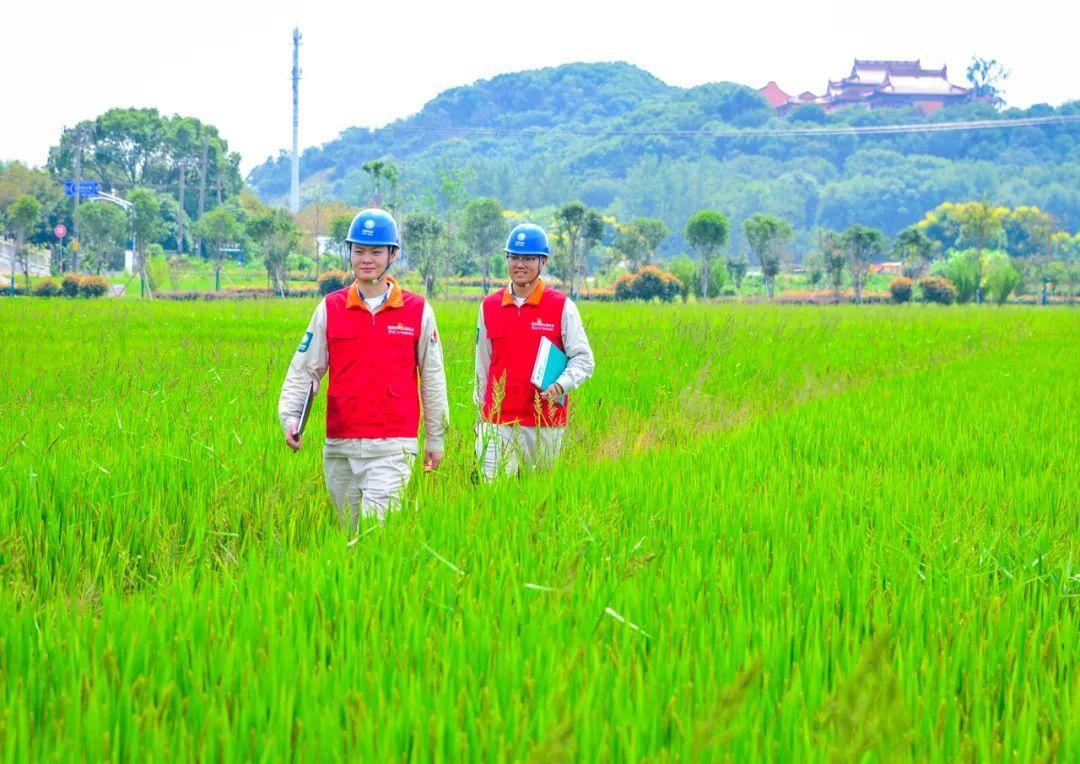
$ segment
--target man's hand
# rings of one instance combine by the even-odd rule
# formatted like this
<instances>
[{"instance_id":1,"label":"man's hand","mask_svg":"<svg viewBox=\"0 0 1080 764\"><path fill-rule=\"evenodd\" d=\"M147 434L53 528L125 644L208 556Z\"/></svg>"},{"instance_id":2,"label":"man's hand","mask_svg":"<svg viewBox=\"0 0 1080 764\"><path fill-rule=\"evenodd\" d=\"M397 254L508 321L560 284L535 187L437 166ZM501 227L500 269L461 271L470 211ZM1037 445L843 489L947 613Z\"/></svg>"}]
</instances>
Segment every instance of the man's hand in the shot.
<instances>
[{"instance_id":1,"label":"man's hand","mask_svg":"<svg viewBox=\"0 0 1080 764\"><path fill-rule=\"evenodd\" d=\"M444 455L440 452L425 451L423 467L424 472L431 472L436 471L441 463L443 456Z\"/></svg>"},{"instance_id":2,"label":"man's hand","mask_svg":"<svg viewBox=\"0 0 1080 764\"><path fill-rule=\"evenodd\" d=\"M554 383L542 392L542 397L550 403L555 404L559 398L561 398L565 393L563 389L558 383Z\"/></svg>"},{"instance_id":3,"label":"man's hand","mask_svg":"<svg viewBox=\"0 0 1080 764\"><path fill-rule=\"evenodd\" d=\"M296 436L296 425L290 425L289 429L285 436L286 445L295 452L301 448L302 442L302 436Z\"/></svg>"}]
</instances>

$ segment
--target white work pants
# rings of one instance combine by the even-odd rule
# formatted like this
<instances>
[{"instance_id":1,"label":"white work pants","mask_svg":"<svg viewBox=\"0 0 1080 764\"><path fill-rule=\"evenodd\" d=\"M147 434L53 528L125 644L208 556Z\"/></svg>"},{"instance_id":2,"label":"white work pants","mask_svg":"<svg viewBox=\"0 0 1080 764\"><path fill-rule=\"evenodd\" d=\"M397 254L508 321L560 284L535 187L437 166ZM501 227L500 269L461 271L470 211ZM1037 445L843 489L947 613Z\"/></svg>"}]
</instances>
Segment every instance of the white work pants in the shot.
<instances>
[{"instance_id":1,"label":"white work pants","mask_svg":"<svg viewBox=\"0 0 1080 764\"><path fill-rule=\"evenodd\" d=\"M566 427L525 427L514 425L499 425L481 422L477 430L476 455L484 476L489 482L499 474L513 475L522 470L546 470L552 467L560 452Z\"/></svg>"},{"instance_id":2,"label":"white work pants","mask_svg":"<svg viewBox=\"0 0 1080 764\"><path fill-rule=\"evenodd\" d=\"M324 454L324 467L326 484L342 525L355 532L358 528L360 517L377 517L380 523L385 521L386 513L400 508L401 499L409 480L415 455L403 451L398 453L358 458L339 455Z\"/></svg>"}]
</instances>

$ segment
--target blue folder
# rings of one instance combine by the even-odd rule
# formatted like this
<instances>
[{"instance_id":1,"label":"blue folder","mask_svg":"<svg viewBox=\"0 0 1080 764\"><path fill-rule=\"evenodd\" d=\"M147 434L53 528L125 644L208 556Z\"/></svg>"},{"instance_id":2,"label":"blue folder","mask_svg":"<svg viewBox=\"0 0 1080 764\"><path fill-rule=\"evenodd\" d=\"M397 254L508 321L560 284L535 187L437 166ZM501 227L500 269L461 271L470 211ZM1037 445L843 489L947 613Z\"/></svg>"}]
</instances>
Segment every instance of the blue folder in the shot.
<instances>
[{"instance_id":1,"label":"blue folder","mask_svg":"<svg viewBox=\"0 0 1080 764\"><path fill-rule=\"evenodd\" d=\"M542 391L546 389L556 381L566 368L568 359L564 352L552 343L548 338L544 337L541 341L530 380L532 384ZM565 404L565 394L559 402Z\"/></svg>"}]
</instances>

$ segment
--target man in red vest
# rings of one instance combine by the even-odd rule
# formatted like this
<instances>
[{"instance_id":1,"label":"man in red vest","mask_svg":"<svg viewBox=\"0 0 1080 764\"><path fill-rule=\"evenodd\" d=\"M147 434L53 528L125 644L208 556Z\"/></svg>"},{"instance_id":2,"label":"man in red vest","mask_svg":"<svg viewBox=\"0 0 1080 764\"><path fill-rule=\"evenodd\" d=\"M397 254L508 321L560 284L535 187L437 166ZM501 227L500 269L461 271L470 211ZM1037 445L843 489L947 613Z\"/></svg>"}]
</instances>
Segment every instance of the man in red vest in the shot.
<instances>
[{"instance_id":1,"label":"man in red vest","mask_svg":"<svg viewBox=\"0 0 1080 764\"><path fill-rule=\"evenodd\" d=\"M287 446L295 451L301 447L303 438L296 435L308 390L329 372L324 464L326 484L343 524L357 529L359 516L375 516L382 522L387 512L398 507L418 450L418 431L422 410L425 428L424 471L436 470L441 460L448 412L443 358L432 308L422 297L402 290L387 273L400 248L399 230L392 216L380 209L365 209L354 218L346 241L351 247L351 266L356 279L349 287L329 294L318 306L288 370L279 401L279 415Z\"/></svg>"},{"instance_id":2,"label":"man in red vest","mask_svg":"<svg viewBox=\"0 0 1080 764\"><path fill-rule=\"evenodd\" d=\"M513 474L522 469L549 468L560 451L567 422L567 394L587 380L595 370L593 355L576 305L569 298L544 283L541 276L550 251L545 231L535 224L522 224L512 229L505 248L511 284L484 299L479 314L475 364L476 380L474 399L482 415L477 434L476 454L483 474L489 481L502 472ZM529 381L541 342L545 337L567 355L567 366L555 382L542 392Z\"/></svg>"}]
</instances>

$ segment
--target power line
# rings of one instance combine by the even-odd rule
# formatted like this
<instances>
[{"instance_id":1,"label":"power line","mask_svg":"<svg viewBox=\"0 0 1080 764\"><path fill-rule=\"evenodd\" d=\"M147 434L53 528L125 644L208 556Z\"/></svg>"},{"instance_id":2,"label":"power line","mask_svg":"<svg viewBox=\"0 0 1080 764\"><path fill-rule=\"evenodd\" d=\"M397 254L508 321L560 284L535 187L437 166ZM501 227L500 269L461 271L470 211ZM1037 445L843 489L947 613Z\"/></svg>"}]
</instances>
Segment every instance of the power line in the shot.
<instances>
[{"instance_id":1,"label":"power line","mask_svg":"<svg viewBox=\"0 0 1080 764\"><path fill-rule=\"evenodd\" d=\"M541 135L576 137L661 137L684 138L704 137L723 139L733 139L749 137L797 137L838 136L949 132L1047 126L1062 126L1080 123L1080 114L993 120L988 119L950 122L831 127L783 128L750 128L726 130L650 130L562 128L529 127L523 128L432 126L388 126L372 129L372 132L384 132L439 133L453 135L499 136L504 135Z\"/></svg>"}]
</instances>

